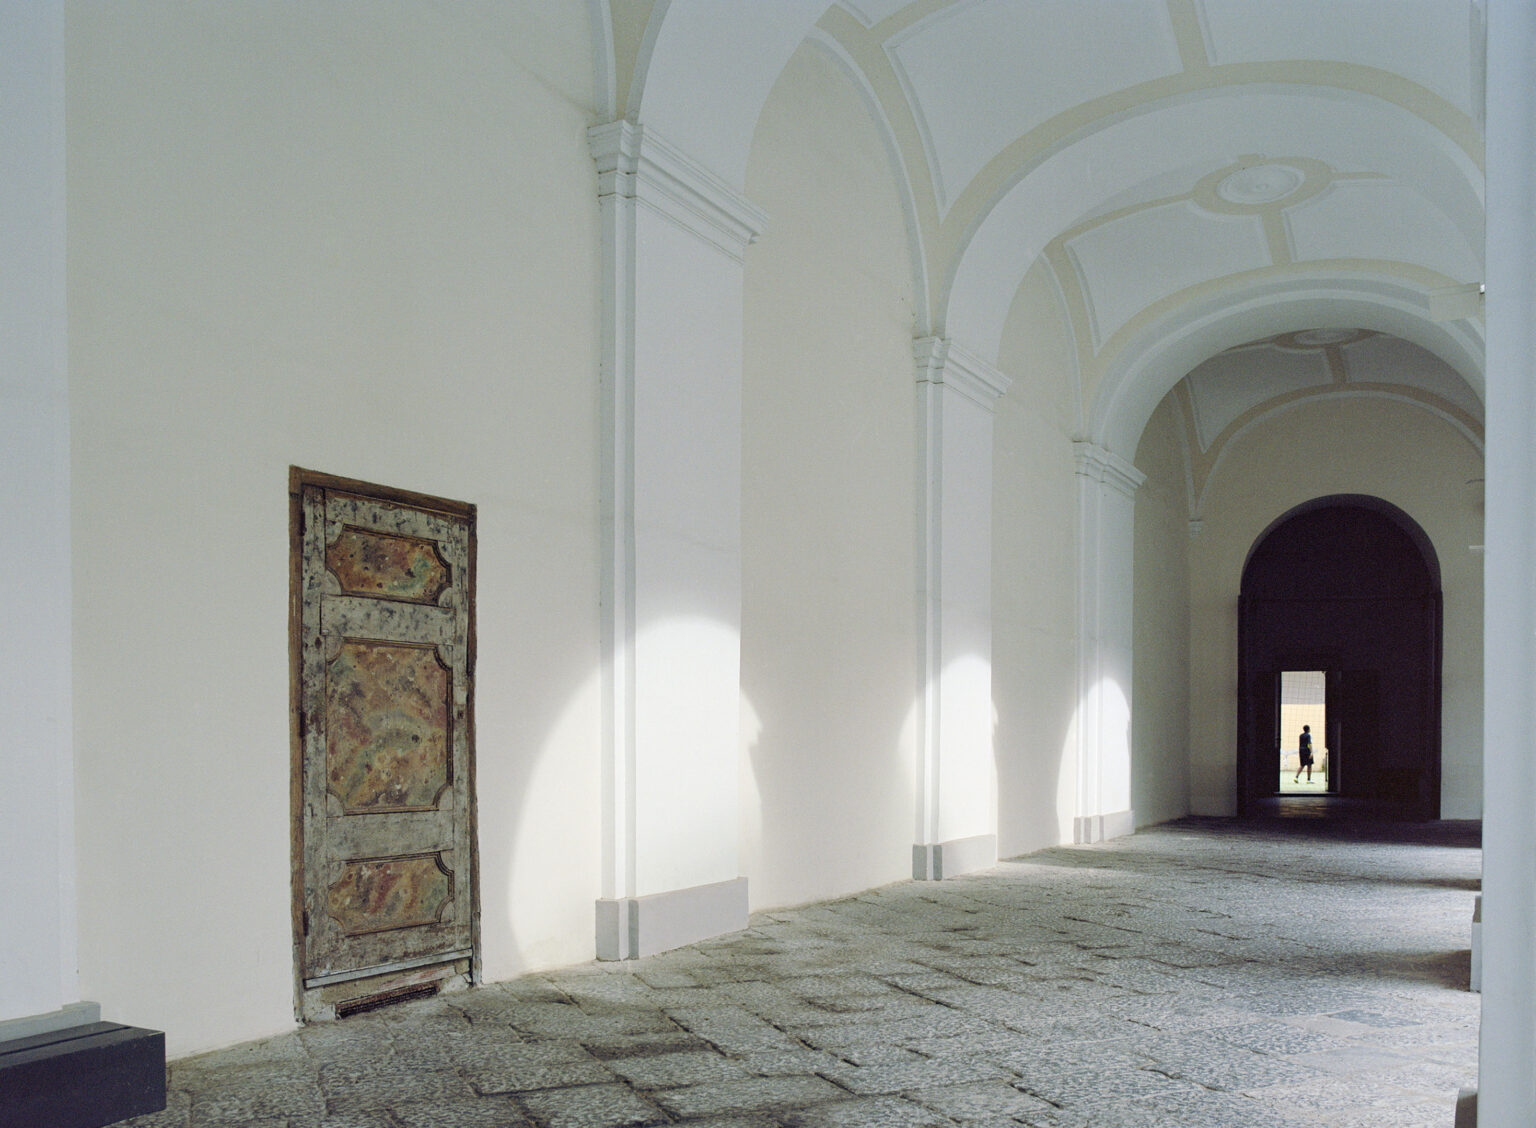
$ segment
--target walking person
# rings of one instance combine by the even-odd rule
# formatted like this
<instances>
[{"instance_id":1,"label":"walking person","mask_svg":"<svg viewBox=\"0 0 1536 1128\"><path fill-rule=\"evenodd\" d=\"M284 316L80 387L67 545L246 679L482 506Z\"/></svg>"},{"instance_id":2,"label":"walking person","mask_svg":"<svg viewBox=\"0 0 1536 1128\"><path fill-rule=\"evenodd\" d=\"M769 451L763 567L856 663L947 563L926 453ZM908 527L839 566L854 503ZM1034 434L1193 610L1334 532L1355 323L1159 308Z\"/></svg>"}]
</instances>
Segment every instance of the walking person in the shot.
<instances>
[{"instance_id":1,"label":"walking person","mask_svg":"<svg viewBox=\"0 0 1536 1128\"><path fill-rule=\"evenodd\" d=\"M1312 778L1312 770L1314 761L1312 739L1309 725L1304 725L1298 741L1299 757L1298 771L1292 782L1299 782L1302 771L1305 770L1309 784Z\"/></svg>"}]
</instances>

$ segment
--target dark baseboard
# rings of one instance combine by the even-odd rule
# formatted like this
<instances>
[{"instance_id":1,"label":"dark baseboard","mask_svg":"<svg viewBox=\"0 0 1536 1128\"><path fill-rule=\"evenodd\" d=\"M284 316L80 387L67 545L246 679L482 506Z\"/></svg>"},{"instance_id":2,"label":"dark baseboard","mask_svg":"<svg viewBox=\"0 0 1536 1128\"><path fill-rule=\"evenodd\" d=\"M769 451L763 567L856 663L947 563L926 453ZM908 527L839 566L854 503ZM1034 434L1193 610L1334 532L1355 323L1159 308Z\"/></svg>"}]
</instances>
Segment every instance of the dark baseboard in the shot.
<instances>
[{"instance_id":1,"label":"dark baseboard","mask_svg":"<svg viewBox=\"0 0 1536 1128\"><path fill-rule=\"evenodd\" d=\"M164 1033L105 1022L98 1022L0 1042L0 1128L98 1128L134 1116L162 1110L166 1104Z\"/></svg>"}]
</instances>

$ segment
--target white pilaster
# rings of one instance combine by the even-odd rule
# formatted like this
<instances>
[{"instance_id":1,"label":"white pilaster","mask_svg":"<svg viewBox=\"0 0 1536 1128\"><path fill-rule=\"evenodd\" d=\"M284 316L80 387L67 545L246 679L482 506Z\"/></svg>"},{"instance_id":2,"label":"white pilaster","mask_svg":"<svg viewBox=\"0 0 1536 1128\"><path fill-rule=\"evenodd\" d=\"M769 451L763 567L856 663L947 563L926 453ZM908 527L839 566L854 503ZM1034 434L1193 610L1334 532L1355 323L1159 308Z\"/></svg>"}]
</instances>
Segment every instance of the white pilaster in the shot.
<instances>
[{"instance_id":1,"label":"white pilaster","mask_svg":"<svg viewBox=\"0 0 1536 1128\"><path fill-rule=\"evenodd\" d=\"M592 128L588 141L597 164L603 240L603 616L604 682L602 894L596 915L599 957L630 958L746 927L746 885L737 868L737 742L740 648L740 389L742 358L742 265L745 251L765 217L738 193L646 129L622 121Z\"/></svg>"},{"instance_id":2,"label":"white pilaster","mask_svg":"<svg viewBox=\"0 0 1536 1128\"><path fill-rule=\"evenodd\" d=\"M1079 582L1078 609L1079 659L1077 726L1078 767L1077 812L1074 821L1074 840L1085 844L1133 832L1135 825L1130 792L1131 770L1130 723L1131 711L1134 494L1146 477L1132 463L1093 443L1074 443L1079 499L1078 558Z\"/></svg>"},{"instance_id":3,"label":"white pilaster","mask_svg":"<svg viewBox=\"0 0 1536 1128\"><path fill-rule=\"evenodd\" d=\"M1478 1123L1493 1126L1536 1124L1536 898L1536 592L1530 579L1536 563L1536 7L1527 0L1491 0L1487 7L1486 222L1487 427L1485 525L1485 677L1482 968Z\"/></svg>"},{"instance_id":4,"label":"white pilaster","mask_svg":"<svg viewBox=\"0 0 1536 1128\"><path fill-rule=\"evenodd\" d=\"M0 277L0 452L0 522L6 530L12 580L0 614L0 856L6 859L5 901L0 924L0 1038L78 1023L78 996L71 701L70 465L65 282L64 14L58 0L0 5Z\"/></svg>"},{"instance_id":5,"label":"white pilaster","mask_svg":"<svg viewBox=\"0 0 1536 1128\"><path fill-rule=\"evenodd\" d=\"M914 341L919 418L919 664L921 687L917 788L918 806L912 870L916 879L937 879L991 866L997 858L991 671L991 551L993 408L1011 382L991 366L947 340L929 337Z\"/></svg>"}]
</instances>

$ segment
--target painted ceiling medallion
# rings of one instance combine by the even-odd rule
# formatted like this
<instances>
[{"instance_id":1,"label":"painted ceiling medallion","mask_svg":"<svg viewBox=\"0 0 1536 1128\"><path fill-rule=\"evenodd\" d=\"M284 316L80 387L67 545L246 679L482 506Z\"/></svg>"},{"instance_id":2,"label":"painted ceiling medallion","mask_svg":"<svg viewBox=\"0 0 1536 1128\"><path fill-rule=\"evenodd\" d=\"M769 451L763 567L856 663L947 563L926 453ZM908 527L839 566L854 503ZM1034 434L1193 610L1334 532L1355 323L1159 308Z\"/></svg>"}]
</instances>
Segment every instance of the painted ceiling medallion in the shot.
<instances>
[{"instance_id":1,"label":"painted ceiling medallion","mask_svg":"<svg viewBox=\"0 0 1536 1128\"><path fill-rule=\"evenodd\" d=\"M1295 344L1305 346L1322 347L1341 344L1355 339L1360 336L1360 331L1353 329L1332 328L1306 330L1295 333L1292 338Z\"/></svg>"},{"instance_id":2,"label":"painted ceiling medallion","mask_svg":"<svg viewBox=\"0 0 1536 1128\"><path fill-rule=\"evenodd\" d=\"M1373 331L1363 329L1330 327L1302 330L1282 335L1274 339L1274 343L1278 348L1300 351L1308 351L1351 344L1375 335Z\"/></svg>"},{"instance_id":3,"label":"painted ceiling medallion","mask_svg":"<svg viewBox=\"0 0 1536 1128\"><path fill-rule=\"evenodd\" d=\"M1229 203L1250 206L1274 203L1291 195L1305 183L1306 174L1303 170L1281 163L1268 163L1240 169L1226 176L1216 186L1216 194Z\"/></svg>"},{"instance_id":4,"label":"painted ceiling medallion","mask_svg":"<svg viewBox=\"0 0 1536 1128\"><path fill-rule=\"evenodd\" d=\"M1271 157L1261 154L1244 154L1233 164L1215 170L1202 177L1193 190L1192 199L1196 205L1210 212L1229 215L1258 215L1296 206L1314 197L1327 188L1334 178L1335 172L1322 161L1300 156Z\"/></svg>"}]
</instances>

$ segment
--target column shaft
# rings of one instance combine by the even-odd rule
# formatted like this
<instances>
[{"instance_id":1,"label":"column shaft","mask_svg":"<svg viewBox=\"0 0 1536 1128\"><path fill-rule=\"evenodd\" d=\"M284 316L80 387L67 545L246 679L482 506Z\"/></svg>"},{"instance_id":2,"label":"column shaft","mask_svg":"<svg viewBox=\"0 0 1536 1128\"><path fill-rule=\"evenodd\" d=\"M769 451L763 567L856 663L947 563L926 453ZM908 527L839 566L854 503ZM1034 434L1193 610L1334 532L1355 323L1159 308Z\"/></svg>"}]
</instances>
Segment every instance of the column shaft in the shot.
<instances>
[{"instance_id":1,"label":"column shaft","mask_svg":"<svg viewBox=\"0 0 1536 1128\"><path fill-rule=\"evenodd\" d=\"M914 343L918 379L919 617L920 712L914 878L935 879L993 865L997 856L991 685L991 558L993 406L1010 382L992 367L946 340L926 337Z\"/></svg>"},{"instance_id":2,"label":"column shaft","mask_svg":"<svg viewBox=\"0 0 1536 1128\"><path fill-rule=\"evenodd\" d=\"M1488 5L1486 291L1487 352L1486 457L1484 852L1482 935L1482 1006L1478 1120L1491 1126L1536 1124L1536 593L1530 580L1536 557L1536 6L1521 0L1494 0Z\"/></svg>"},{"instance_id":3,"label":"column shaft","mask_svg":"<svg viewBox=\"0 0 1536 1128\"><path fill-rule=\"evenodd\" d=\"M1130 791L1134 549L1134 493L1145 477L1131 463L1092 443L1075 443L1079 498L1078 562L1079 576L1078 615L1079 649L1077 732L1078 764L1077 813L1074 819L1074 839L1079 842L1092 842L1133 832L1135 823Z\"/></svg>"},{"instance_id":4,"label":"column shaft","mask_svg":"<svg viewBox=\"0 0 1536 1128\"><path fill-rule=\"evenodd\" d=\"M626 121L593 128L589 138L598 167L604 243L603 338L603 835L602 897L598 906L598 952L604 958L632 958L744 926L747 889L737 870L737 771L740 647L740 407L743 253L764 219L742 196L652 134Z\"/></svg>"}]
</instances>

